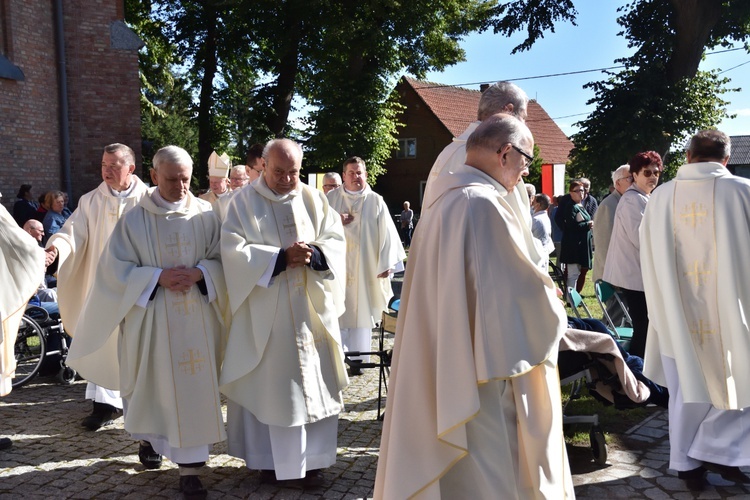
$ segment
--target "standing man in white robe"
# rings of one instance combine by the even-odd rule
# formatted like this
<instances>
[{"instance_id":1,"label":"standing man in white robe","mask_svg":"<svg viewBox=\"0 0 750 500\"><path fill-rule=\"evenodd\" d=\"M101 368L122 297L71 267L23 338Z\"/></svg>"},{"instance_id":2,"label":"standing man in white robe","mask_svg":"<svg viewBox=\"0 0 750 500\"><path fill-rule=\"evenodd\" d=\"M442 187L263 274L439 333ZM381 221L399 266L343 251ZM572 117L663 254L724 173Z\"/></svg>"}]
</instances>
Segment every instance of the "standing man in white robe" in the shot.
<instances>
[{"instance_id":1,"label":"standing man in white robe","mask_svg":"<svg viewBox=\"0 0 750 500\"><path fill-rule=\"evenodd\" d=\"M372 330L380 320L392 295L391 274L404 270L403 261L406 256L398 231L383 198L372 190L366 181L367 175L365 162L357 156L345 160L343 167L343 187L330 191L327 195L332 208L340 214L346 237L346 310L339 320L344 351L368 352L372 350ZM360 374L358 363L369 361L369 355L350 357L352 375Z\"/></svg>"},{"instance_id":2,"label":"standing man in white robe","mask_svg":"<svg viewBox=\"0 0 750 500\"><path fill-rule=\"evenodd\" d=\"M231 191L229 183L228 175L231 168L231 161L228 155L225 153L219 156L214 150L208 159L208 168L209 190L205 193L199 196L199 198L212 204L222 197L228 195Z\"/></svg>"},{"instance_id":3,"label":"standing man in white robe","mask_svg":"<svg viewBox=\"0 0 750 500\"><path fill-rule=\"evenodd\" d=\"M491 116L498 113L508 113L525 122L528 109L528 98L526 94L521 88L510 82L502 81L490 86L482 92L477 112L477 121L470 123L466 130L441 152L430 171L425 188L424 199L428 198L432 185L439 175L452 170L463 165L466 157L466 140L482 121ZM507 201L520 216L524 224L530 228L532 224L529 195L521 179L519 187L507 193ZM533 254L540 265L549 257L534 250ZM422 216L430 208L423 205ZM522 175L528 175L528 168ZM533 158L533 151L528 154Z\"/></svg>"},{"instance_id":4,"label":"standing man in white robe","mask_svg":"<svg viewBox=\"0 0 750 500\"><path fill-rule=\"evenodd\" d=\"M401 300L385 421L375 487L375 499L423 498L428 499L478 498L559 500L574 497L562 429L561 399L557 365L558 344L567 326L567 317L552 280L530 256L534 243L528 243L522 231L523 223L507 202L507 192L517 188L534 143L530 131L522 122L508 114L487 118L468 139L466 164L438 177L426 202L430 210L420 221L421 238L412 245Z\"/></svg>"},{"instance_id":5,"label":"standing man in white robe","mask_svg":"<svg viewBox=\"0 0 750 500\"><path fill-rule=\"evenodd\" d=\"M58 253L58 299L61 317L67 333L75 338L79 325L89 320L80 314L94 280L95 270L108 239L119 219L127 212L136 206L147 191L147 187L135 174L135 155L131 147L116 143L104 147L101 166L103 182L94 190L81 197L77 208L60 230L47 241L47 250ZM111 423L123 407L119 392L106 389L88 382L85 397L93 401L93 411L80 424L93 431Z\"/></svg>"},{"instance_id":6,"label":"standing man in white robe","mask_svg":"<svg viewBox=\"0 0 750 500\"><path fill-rule=\"evenodd\" d=\"M223 196L214 202L213 206L214 210L221 221L223 221L226 212L233 195L249 183L250 178L247 174L247 170L245 165L236 165L231 168L229 177L231 190L226 196Z\"/></svg>"},{"instance_id":7,"label":"standing man in white robe","mask_svg":"<svg viewBox=\"0 0 750 500\"><path fill-rule=\"evenodd\" d=\"M704 130L692 137L687 153L687 163L679 169L676 177L653 192L640 227L640 255L646 299L649 308L650 326L646 344L644 375L669 389L670 465L693 491L706 487L706 470L715 471L729 481L750 483L750 478L739 470L739 466L750 466L750 365L750 331L747 320L750 313L750 266L746 252L750 245L750 181L732 175L726 168L731 152L730 138L718 130Z\"/></svg>"},{"instance_id":8,"label":"standing man in white robe","mask_svg":"<svg viewBox=\"0 0 750 500\"><path fill-rule=\"evenodd\" d=\"M228 450L231 455L244 459L248 468L261 470L261 481L270 483L303 478L306 485L315 486L324 483L322 469L335 464L337 449L337 416L343 409L342 391L348 383L337 320L344 306L345 241L340 219L323 194L299 181L303 150L298 144L288 139L275 139L267 144L264 153L266 168L261 178L240 191L231 202L222 227L221 252L229 292L232 320L221 377L221 390L227 397Z\"/></svg>"},{"instance_id":9,"label":"standing man in white robe","mask_svg":"<svg viewBox=\"0 0 750 500\"><path fill-rule=\"evenodd\" d=\"M189 191L193 161L183 148L168 146L157 151L153 160L152 180L157 186L118 222L102 255L93 286L83 312L90 321L81 326L68 358L68 363L85 376L106 387L121 390L125 403L125 429L136 439L140 439L139 458L155 459L154 454L164 455L180 466L180 489L186 498L205 498L206 492L198 476L199 470L209 458L209 445L226 439L218 386L226 302L226 289L219 254L220 223L209 204L195 198Z\"/></svg>"},{"instance_id":10,"label":"standing man in white robe","mask_svg":"<svg viewBox=\"0 0 750 500\"><path fill-rule=\"evenodd\" d=\"M12 379L15 373L16 365L14 347L20 325L27 303L43 279L45 266L49 261L45 262L45 253L36 240L19 226L4 206L0 205L0 284L0 356L0 396L7 396L12 391ZM0 438L0 451L9 448L13 445L10 438Z\"/></svg>"}]
</instances>

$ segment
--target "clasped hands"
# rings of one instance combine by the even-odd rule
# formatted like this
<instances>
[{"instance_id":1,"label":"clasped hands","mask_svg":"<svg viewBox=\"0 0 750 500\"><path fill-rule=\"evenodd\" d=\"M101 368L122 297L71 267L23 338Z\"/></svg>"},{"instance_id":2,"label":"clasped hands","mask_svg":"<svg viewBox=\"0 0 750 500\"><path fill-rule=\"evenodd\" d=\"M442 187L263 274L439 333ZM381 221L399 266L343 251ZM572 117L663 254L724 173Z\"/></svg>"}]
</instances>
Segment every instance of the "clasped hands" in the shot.
<instances>
[{"instance_id":1,"label":"clasped hands","mask_svg":"<svg viewBox=\"0 0 750 500\"><path fill-rule=\"evenodd\" d=\"M185 266L178 266L176 267L164 269L161 273L158 280L159 285L173 292L186 292L196 283L203 279L203 273L198 267L188 268Z\"/></svg>"},{"instance_id":2,"label":"clasped hands","mask_svg":"<svg viewBox=\"0 0 750 500\"><path fill-rule=\"evenodd\" d=\"M310 263L313 252L312 248L304 242L296 242L284 250L287 268L292 268L306 265Z\"/></svg>"}]
</instances>

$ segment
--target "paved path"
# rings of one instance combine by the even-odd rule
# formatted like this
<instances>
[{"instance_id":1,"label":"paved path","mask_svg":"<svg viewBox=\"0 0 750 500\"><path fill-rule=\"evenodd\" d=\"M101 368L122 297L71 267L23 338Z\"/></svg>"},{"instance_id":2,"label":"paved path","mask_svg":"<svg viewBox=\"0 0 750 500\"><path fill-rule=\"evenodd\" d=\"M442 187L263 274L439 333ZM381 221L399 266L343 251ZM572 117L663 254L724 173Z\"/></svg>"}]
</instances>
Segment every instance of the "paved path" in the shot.
<instances>
[{"instance_id":1,"label":"paved path","mask_svg":"<svg viewBox=\"0 0 750 500\"><path fill-rule=\"evenodd\" d=\"M86 431L78 422L90 411L90 402L83 400L85 383L80 381L71 386L60 386L52 379L37 379L36 383L12 392L8 397L0 399L0 434L14 439L14 448L0 452L0 499L32 499L85 498L109 499L180 498L177 488L178 473L175 465L166 462L160 471L145 471L137 459L137 446L124 431L121 418L114 425L95 432ZM216 445L203 479L211 499L313 499L317 498L348 499L372 497L381 425L376 418L377 388L377 370L366 370L364 376L354 377L345 394L346 410L339 418L339 447L337 464L325 472L327 486L316 489L304 489L298 483L281 487L260 484L258 474L245 468L241 461L227 455L225 443ZM600 500L612 498L691 499L750 498L750 485L734 486L714 474L708 474L712 486L700 495L690 493L672 471L667 471L668 451L666 414L660 411L629 431L625 439L646 445L633 448L642 451L609 451L608 465L600 466L593 463L589 449L574 447L569 450L578 499Z\"/></svg>"}]
</instances>

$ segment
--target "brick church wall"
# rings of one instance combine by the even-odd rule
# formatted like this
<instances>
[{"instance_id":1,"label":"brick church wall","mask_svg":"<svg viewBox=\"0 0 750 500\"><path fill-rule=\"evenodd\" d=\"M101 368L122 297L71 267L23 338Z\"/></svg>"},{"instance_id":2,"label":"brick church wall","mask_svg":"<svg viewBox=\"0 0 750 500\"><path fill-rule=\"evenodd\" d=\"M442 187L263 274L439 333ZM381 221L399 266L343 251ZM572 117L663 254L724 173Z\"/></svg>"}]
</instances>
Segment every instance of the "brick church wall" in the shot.
<instances>
[{"instance_id":1,"label":"brick church wall","mask_svg":"<svg viewBox=\"0 0 750 500\"><path fill-rule=\"evenodd\" d=\"M103 146L115 142L126 143L136 151L136 164L140 166L141 152L138 59L137 50L112 48L110 32L112 23L123 18L122 0L63 0L63 9L69 116L71 182L74 202L101 182L100 167ZM11 207L20 183L33 183L35 197L49 189L64 189L60 140L59 113L58 68L55 48L53 2L29 2L25 0L0 0L5 6L5 27L11 42L8 58L23 71L25 79L21 81L0 78L0 189L6 209Z\"/></svg>"}]
</instances>

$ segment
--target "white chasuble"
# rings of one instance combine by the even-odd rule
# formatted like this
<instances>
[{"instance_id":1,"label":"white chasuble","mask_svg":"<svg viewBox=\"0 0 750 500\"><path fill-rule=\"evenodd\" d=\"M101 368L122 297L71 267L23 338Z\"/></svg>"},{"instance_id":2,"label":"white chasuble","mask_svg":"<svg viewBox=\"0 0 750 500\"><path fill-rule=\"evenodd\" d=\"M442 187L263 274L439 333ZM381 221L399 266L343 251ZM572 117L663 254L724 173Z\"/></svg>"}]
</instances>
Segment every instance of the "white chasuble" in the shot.
<instances>
[{"instance_id":1,"label":"white chasuble","mask_svg":"<svg viewBox=\"0 0 750 500\"><path fill-rule=\"evenodd\" d=\"M0 205L0 365L0 396L4 396L11 392L12 382L16 367L14 347L19 327L28 301L36 291L44 276L44 253L34 238L18 226L16 222L4 207Z\"/></svg>"},{"instance_id":2,"label":"white chasuble","mask_svg":"<svg viewBox=\"0 0 750 500\"><path fill-rule=\"evenodd\" d=\"M323 194L304 185L285 195L278 195L269 189L262 178L239 191L229 206L222 228L221 251L229 293L232 321L221 377L221 391L252 414L263 424L284 427L300 426L339 414L343 407L341 392L348 383L337 320L343 309L344 239L340 218L330 207ZM326 271L316 271L307 266L287 268L265 285L262 279L268 268L272 269L280 251L298 240L320 249L330 268Z\"/></svg>"},{"instance_id":3,"label":"white chasuble","mask_svg":"<svg viewBox=\"0 0 750 500\"><path fill-rule=\"evenodd\" d=\"M84 308L87 320L73 343L68 361L88 379L106 387L120 390L127 401L124 429L133 434L163 436L168 445L175 448L185 448L215 443L225 438L218 383L226 290L219 258L219 222L207 204L189 195L183 208L174 210L158 207L150 195L143 198L139 206L125 215L117 225L103 254L94 285ZM139 306L141 296L152 288L159 270L180 266L191 268L197 265L205 269L216 293L216 300L209 303L195 285L186 292L174 292L159 286L145 307ZM119 323L120 335L109 335L109 328ZM102 368L101 359L112 364Z\"/></svg>"},{"instance_id":4,"label":"white chasuble","mask_svg":"<svg viewBox=\"0 0 750 500\"><path fill-rule=\"evenodd\" d=\"M674 180L659 187L651 195L640 228L642 274L650 321L644 360L644 375L662 385L666 385L662 363L662 356L674 359L684 403L710 403L720 410L736 410L750 407L750 389L741 381L750 380L750 365L745 361L750 354L750 328L747 321L750 312L750 263L745 255L750 244L750 181L732 175L722 164L710 162L683 164Z\"/></svg>"},{"instance_id":5,"label":"white chasuble","mask_svg":"<svg viewBox=\"0 0 750 500\"><path fill-rule=\"evenodd\" d=\"M366 186L361 193L349 193L343 188L331 191L328 195L332 208L341 214L349 214L354 216L352 221L344 226L346 241L346 310L339 320L341 328L361 328L372 329L380 321L382 312L386 310L390 299L393 295L390 277L378 278L379 274L395 268L402 263L406 256L398 232L382 197Z\"/></svg>"}]
</instances>

